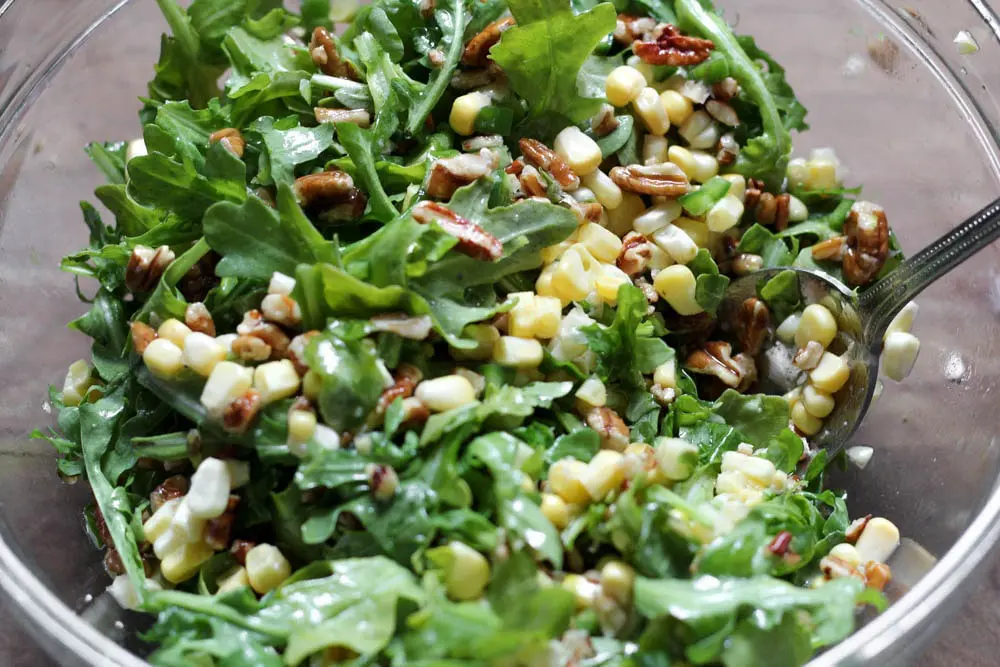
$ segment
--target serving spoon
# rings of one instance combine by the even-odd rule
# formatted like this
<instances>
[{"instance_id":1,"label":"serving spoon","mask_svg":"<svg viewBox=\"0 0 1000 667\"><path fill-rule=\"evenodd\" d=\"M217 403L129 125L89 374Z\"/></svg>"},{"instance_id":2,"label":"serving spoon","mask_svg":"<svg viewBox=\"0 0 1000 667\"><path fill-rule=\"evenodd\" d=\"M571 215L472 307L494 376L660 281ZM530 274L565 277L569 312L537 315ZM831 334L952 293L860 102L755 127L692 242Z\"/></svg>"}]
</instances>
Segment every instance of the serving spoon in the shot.
<instances>
[{"instance_id":1,"label":"serving spoon","mask_svg":"<svg viewBox=\"0 0 1000 667\"><path fill-rule=\"evenodd\" d=\"M806 304L823 302L837 318L839 342L847 349L843 356L850 366L850 379L838 393L834 410L824 421L823 429L809 439L816 445L826 448L831 456L839 452L856 430L873 402L884 336L895 315L920 292L1000 237L1000 199L996 199L965 222L901 263L895 270L859 295L838 280L817 271L803 268L776 268L757 271L735 280L729 285L719 311L722 321L730 321L746 299L757 296L757 287L782 272L792 270L798 274L800 292ZM789 380L798 370L791 366L791 373L768 371L764 391L783 393L791 389ZM782 364L766 351L762 357L772 364Z\"/></svg>"}]
</instances>

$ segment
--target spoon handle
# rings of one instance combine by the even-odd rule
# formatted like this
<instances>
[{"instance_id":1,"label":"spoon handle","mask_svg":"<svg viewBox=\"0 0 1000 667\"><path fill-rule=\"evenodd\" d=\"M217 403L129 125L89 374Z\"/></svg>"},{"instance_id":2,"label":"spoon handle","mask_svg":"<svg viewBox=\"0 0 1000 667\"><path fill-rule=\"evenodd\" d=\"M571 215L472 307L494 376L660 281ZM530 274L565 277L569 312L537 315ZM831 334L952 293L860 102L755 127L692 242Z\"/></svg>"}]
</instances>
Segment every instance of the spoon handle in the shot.
<instances>
[{"instance_id":1,"label":"spoon handle","mask_svg":"<svg viewBox=\"0 0 1000 667\"><path fill-rule=\"evenodd\" d=\"M924 289L1000 237L1000 199L996 199L966 221L899 265L896 270L867 290L859 298L859 306L868 313L864 336L866 340L875 345L880 345L885 332L893 317L911 300Z\"/></svg>"}]
</instances>

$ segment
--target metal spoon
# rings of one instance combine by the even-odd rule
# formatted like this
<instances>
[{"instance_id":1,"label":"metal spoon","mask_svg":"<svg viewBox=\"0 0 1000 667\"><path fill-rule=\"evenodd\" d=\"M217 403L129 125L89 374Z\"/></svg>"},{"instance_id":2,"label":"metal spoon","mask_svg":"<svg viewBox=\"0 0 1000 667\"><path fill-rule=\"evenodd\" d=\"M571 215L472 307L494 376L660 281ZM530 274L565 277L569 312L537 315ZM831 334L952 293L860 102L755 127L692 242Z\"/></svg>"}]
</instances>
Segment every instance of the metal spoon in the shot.
<instances>
[{"instance_id":1,"label":"metal spoon","mask_svg":"<svg viewBox=\"0 0 1000 667\"><path fill-rule=\"evenodd\" d=\"M859 295L838 280L816 271L802 268L792 269L798 274L800 290L805 304L822 302L838 318L838 344L846 348L844 355L851 368L850 381L838 392L835 410L824 420L823 429L810 439L814 444L826 448L832 456L841 449L858 427L873 401L884 335L894 316L921 291L1000 237L1000 198L912 257L903 261L894 271ZM733 281L729 286L720 309L720 321L730 321L746 299L757 296L757 286L789 268L785 267L758 271ZM792 388L784 379L794 375L798 371L791 366L791 373L782 372L780 355L770 354L770 349L762 355L762 390L768 393L783 393Z\"/></svg>"}]
</instances>

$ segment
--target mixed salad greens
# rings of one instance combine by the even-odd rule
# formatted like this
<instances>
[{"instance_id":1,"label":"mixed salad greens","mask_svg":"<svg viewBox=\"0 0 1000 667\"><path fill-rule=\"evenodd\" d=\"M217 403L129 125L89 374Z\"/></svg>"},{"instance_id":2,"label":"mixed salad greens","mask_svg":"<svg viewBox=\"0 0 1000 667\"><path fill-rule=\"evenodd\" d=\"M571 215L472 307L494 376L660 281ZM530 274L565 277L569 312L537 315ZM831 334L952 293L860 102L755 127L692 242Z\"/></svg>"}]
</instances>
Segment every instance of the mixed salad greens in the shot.
<instances>
[{"instance_id":1,"label":"mixed salad greens","mask_svg":"<svg viewBox=\"0 0 1000 667\"><path fill-rule=\"evenodd\" d=\"M777 265L819 268L860 289L893 267L899 254L882 211L843 187L832 151L793 161L790 131L806 129L805 115L780 66L749 37L737 36L708 0L376 0L336 27L329 0L303 0L298 15L275 0L157 0L169 24L141 111L142 139L86 147L108 182L95 191L114 224L83 202L90 245L62 261L91 309L68 326L93 338L92 360L77 362L51 400L59 409L57 428L37 434L58 449L61 476L88 480L96 500L86 513L122 604L157 616L145 637L155 665L636 665L796 666L852 632L859 605L881 607L895 528L883 519L850 521L843 495L822 486L827 454L809 447L846 379L837 350L835 312L802 300L793 273L772 280L727 324L715 316L730 277ZM795 350L803 386L785 397L758 394L755 357L772 337Z\"/></svg>"}]
</instances>

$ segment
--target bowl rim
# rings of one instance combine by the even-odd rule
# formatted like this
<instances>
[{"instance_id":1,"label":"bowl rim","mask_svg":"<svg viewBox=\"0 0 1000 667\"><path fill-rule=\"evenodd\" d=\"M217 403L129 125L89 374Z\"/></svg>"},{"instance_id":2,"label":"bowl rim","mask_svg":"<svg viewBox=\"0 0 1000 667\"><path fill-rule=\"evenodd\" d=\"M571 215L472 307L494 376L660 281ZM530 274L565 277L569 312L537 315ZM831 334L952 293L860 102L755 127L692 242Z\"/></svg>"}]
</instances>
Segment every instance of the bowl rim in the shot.
<instances>
[{"instance_id":1,"label":"bowl rim","mask_svg":"<svg viewBox=\"0 0 1000 667\"><path fill-rule=\"evenodd\" d=\"M983 574L981 566L1000 541L1000 479L989 490L987 500L952 546L910 591L883 613L826 652L812 659L807 667L848 667L881 661L890 664L902 664L932 637L924 630L942 622L965 601L958 594ZM21 624L48 653L66 663L128 667L149 665L95 628L59 598L25 564L5 538L7 524L0 513L0 600L14 604ZM1000 127L994 127L961 76L943 55L924 39L886 0L853 0L876 18L933 73L970 124L992 165L995 176L1000 183ZM31 72L8 103L0 108L0 138L15 130L19 120L55 72L95 30L131 0L106 0L106 7L74 37L69 47L52 55ZM965 0L981 19L1000 45L1000 17L982 0ZM16 5L23 6L25 1L1 0L0 20Z\"/></svg>"}]
</instances>

